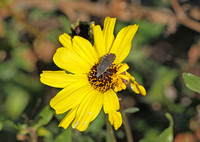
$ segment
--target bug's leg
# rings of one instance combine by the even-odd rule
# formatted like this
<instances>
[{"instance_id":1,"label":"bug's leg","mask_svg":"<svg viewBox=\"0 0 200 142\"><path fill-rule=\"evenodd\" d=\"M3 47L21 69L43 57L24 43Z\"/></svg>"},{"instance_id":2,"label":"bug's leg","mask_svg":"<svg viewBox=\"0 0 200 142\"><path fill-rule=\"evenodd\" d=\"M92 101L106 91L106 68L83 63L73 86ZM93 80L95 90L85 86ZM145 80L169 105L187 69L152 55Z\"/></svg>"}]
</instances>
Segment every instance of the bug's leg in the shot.
<instances>
[{"instance_id":1,"label":"bug's leg","mask_svg":"<svg viewBox=\"0 0 200 142\"><path fill-rule=\"evenodd\" d=\"M99 76L101 79L104 79L104 73Z\"/></svg>"},{"instance_id":2,"label":"bug's leg","mask_svg":"<svg viewBox=\"0 0 200 142\"><path fill-rule=\"evenodd\" d=\"M113 74L113 73L107 70L107 71L104 72L111 75Z\"/></svg>"}]
</instances>

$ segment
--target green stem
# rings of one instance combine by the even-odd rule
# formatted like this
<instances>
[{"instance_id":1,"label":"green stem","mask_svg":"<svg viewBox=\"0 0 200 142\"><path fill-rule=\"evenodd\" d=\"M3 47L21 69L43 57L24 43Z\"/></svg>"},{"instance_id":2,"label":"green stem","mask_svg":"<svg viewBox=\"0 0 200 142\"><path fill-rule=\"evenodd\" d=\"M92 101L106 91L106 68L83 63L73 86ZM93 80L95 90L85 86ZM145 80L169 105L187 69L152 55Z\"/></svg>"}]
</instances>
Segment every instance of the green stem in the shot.
<instances>
[{"instance_id":1,"label":"green stem","mask_svg":"<svg viewBox=\"0 0 200 142\"><path fill-rule=\"evenodd\" d=\"M125 112L122 112L123 123L125 128L125 130L127 137L127 141L130 142L134 142L133 137L131 131L130 125L126 114Z\"/></svg>"},{"instance_id":2,"label":"green stem","mask_svg":"<svg viewBox=\"0 0 200 142\"><path fill-rule=\"evenodd\" d=\"M106 117L106 122L107 130L109 134L110 138L112 142L116 142L116 139L114 135L113 129L109 121L108 122L108 117Z\"/></svg>"}]
</instances>

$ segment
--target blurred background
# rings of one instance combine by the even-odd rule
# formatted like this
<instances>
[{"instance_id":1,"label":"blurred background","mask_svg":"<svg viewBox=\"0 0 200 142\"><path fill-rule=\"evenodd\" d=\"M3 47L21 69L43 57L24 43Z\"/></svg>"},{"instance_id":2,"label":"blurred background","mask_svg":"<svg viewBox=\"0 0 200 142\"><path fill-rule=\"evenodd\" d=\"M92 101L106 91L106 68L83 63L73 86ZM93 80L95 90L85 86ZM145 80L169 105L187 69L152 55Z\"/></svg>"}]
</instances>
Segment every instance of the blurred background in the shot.
<instances>
[{"instance_id":1,"label":"blurred background","mask_svg":"<svg viewBox=\"0 0 200 142\"><path fill-rule=\"evenodd\" d=\"M61 46L58 40L58 36L63 33L72 34L71 24L75 24L78 20L85 21L93 21L97 24L103 25L103 21L106 16L117 17L117 22L115 28L115 35L124 27L131 24L139 24L140 27L133 40L133 47L129 55L124 62L127 62L130 67L129 71L136 79L141 84L147 89L147 96L138 95L129 90L119 93L123 103L122 108L136 107L140 110L135 113L131 113L127 115L133 136L136 142L144 138L149 139L154 138L167 128L169 127L169 122L165 116L166 111L171 114L174 122L173 133L175 142L200 142L200 95L188 89L184 83L182 72L188 72L200 76L200 12L200 0L84 0L0 0L0 108L0 142L18 142L22 141L31 142L66 142L70 141L77 142L97 142L110 141L106 129L104 113L101 112L95 121L91 123L87 131L81 132L72 129L71 126L66 130L57 126L64 115L55 115L55 112L49 106L50 99L60 90L43 85L39 80L39 76L42 70L59 70L51 60L57 48ZM127 138L124 129L122 125L119 130L114 132L118 142L126 142Z\"/></svg>"}]
</instances>

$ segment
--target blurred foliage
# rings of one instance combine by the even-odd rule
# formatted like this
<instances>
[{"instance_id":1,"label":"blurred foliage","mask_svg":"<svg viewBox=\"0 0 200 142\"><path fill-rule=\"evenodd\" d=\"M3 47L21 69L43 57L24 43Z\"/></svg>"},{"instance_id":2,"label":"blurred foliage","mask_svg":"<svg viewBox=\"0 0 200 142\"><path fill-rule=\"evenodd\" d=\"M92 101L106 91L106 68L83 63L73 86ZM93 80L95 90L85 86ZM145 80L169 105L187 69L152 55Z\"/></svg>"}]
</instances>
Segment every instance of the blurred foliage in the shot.
<instances>
[{"instance_id":1,"label":"blurred foliage","mask_svg":"<svg viewBox=\"0 0 200 142\"><path fill-rule=\"evenodd\" d=\"M187 87L193 91L198 92L196 93L200 93L200 77L198 77L190 73L183 73L182 75L184 79L184 81Z\"/></svg>"},{"instance_id":2,"label":"blurred foliage","mask_svg":"<svg viewBox=\"0 0 200 142\"><path fill-rule=\"evenodd\" d=\"M44 142L77 142L110 142L109 136L106 129L105 122L105 115L102 110L98 117L91 123L85 132L80 132L71 128L64 129L57 126L66 114L56 115L54 110L49 107L50 99L54 97L58 90L44 85L39 81L39 76L42 70L59 70L51 60L56 49L61 46L58 40L58 36L65 32L71 35L71 24L75 24L73 11L56 8L48 9L45 3L41 2L40 7L36 7L33 3L21 5L14 10L22 17L22 22L14 15L10 14L6 9L5 3L14 5L13 0L6 0L4 4L0 3L0 104L0 141L5 142L17 142L21 141ZM134 141L147 142L172 142L174 134L174 142L184 141L188 139L188 142L196 142L200 140L200 127L199 123L200 117L200 95L200 78L199 80L200 72L199 56L195 52L191 52L193 45L197 46L200 39L199 33L178 24L175 33L166 34L168 26L153 23L145 19L135 19L125 22L118 20L115 27L115 35L124 27L131 24L139 24L139 29L133 40L133 47L129 55L125 60L130 67L129 71L136 79L141 84L147 89L147 93L146 97L135 94L129 90L121 92L120 98L125 101L122 107L127 114L134 139ZM163 0L159 1L156 0L150 1L141 0L141 4L151 8L171 8L168 1ZM118 142L127 142L124 126L114 133ZM83 17L89 21L93 21L103 24L103 18L82 13L78 17ZM24 25L23 20L38 30L39 34L35 35L29 31ZM191 132L190 137L181 134ZM183 72L183 79L181 75ZM168 127L168 120L170 124Z\"/></svg>"},{"instance_id":3,"label":"blurred foliage","mask_svg":"<svg viewBox=\"0 0 200 142\"><path fill-rule=\"evenodd\" d=\"M139 108L135 107L131 107L129 108L124 110L125 113L135 113L139 111Z\"/></svg>"},{"instance_id":4,"label":"blurred foliage","mask_svg":"<svg viewBox=\"0 0 200 142\"><path fill-rule=\"evenodd\" d=\"M151 136L150 138L148 137L139 141L140 142L172 142L173 140L173 119L171 115L167 113L166 112L166 117L167 117L170 123L169 127L162 132L159 136L155 137L152 138Z\"/></svg>"}]
</instances>

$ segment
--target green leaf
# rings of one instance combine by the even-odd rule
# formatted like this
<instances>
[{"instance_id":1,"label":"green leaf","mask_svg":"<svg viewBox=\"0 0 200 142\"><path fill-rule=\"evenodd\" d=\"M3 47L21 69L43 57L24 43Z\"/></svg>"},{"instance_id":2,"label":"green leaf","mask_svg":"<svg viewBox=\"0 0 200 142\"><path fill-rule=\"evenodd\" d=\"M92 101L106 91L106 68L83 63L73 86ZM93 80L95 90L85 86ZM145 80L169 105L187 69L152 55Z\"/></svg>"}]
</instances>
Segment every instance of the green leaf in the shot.
<instances>
[{"instance_id":1,"label":"green leaf","mask_svg":"<svg viewBox=\"0 0 200 142\"><path fill-rule=\"evenodd\" d=\"M193 91L198 92L196 93L200 93L200 77L198 77L190 73L183 73L182 75L184 79L184 81L187 87Z\"/></svg>"},{"instance_id":2,"label":"green leaf","mask_svg":"<svg viewBox=\"0 0 200 142\"><path fill-rule=\"evenodd\" d=\"M60 16L59 18L61 25L66 33L69 33L67 34L71 33L71 24L68 18L65 17L67 16Z\"/></svg>"},{"instance_id":3,"label":"green leaf","mask_svg":"<svg viewBox=\"0 0 200 142\"><path fill-rule=\"evenodd\" d=\"M165 98L167 97L166 96L164 91L167 85L172 84L173 84L173 82L178 75L178 71L175 69L173 69L165 67L158 67L155 71L155 75L154 80L150 89L148 92L148 95L144 97L144 100L148 103L158 102L162 102L164 104L169 100Z\"/></svg>"},{"instance_id":4,"label":"green leaf","mask_svg":"<svg viewBox=\"0 0 200 142\"><path fill-rule=\"evenodd\" d=\"M22 68L24 70L29 72L33 70L34 66L26 59L25 58L23 55L26 55L29 51L30 53L30 51L29 47L28 47L24 45L19 45L18 48L14 48L12 51L12 56L11 54L12 58L12 62L14 62L16 67L18 68Z\"/></svg>"},{"instance_id":5,"label":"green leaf","mask_svg":"<svg viewBox=\"0 0 200 142\"><path fill-rule=\"evenodd\" d=\"M18 72L17 75L16 75L11 79L15 82L14 83L18 84L23 87L27 89L28 90L34 91L34 92L42 89L42 85L40 81L38 81L40 80L35 78L35 77L28 74L26 74L22 72Z\"/></svg>"},{"instance_id":6,"label":"green leaf","mask_svg":"<svg viewBox=\"0 0 200 142\"><path fill-rule=\"evenodd\" d=\"M28 124L27 123L23 123L23 124L18 123L17 125L16 123L16 126L19 132L19 134L25 135L29 133L27 130L28 128Z\"/></svg>"},{"instance_id":7,"label":"green leaf","mask_svg":"<svg viewBox=\"0 0 200 142\"><path fill-rule=\"evenodd\" d=\"M13 120L7 119L3 122L3 130L15 130L19 129L19 127Z\"/></svg>"},{"instance_id":8,"label":"green leaf","mask_svg":"<svg viewBox=\"0 0 200 142\"><path fill-rule=\"evenodd\" d=\"M8 95L5 102L5 107L7 111L13 119L15 119L21 115L27 105L29 101L29 95L25 90L20 87L15 86L10 84L7 84L4 89L5 91Z\"/></svg>"},{"instance_id":9,"label":"green leaf","mask_svg":"<svg viewBox=\"0 0 200 142\"><path fill-rule=\"evenodd\" d=\"M52 138L52 134L49 130L44 127L40 127L37 132L38 136L43 136L47 137Z\"/></svg>"},{"instance_id":10,"label":"green leaf","mask_svg":"<svg viewBox=\"0 0 200 142\"><path fill-rule=\"evenodd\" d=\"M134 113L139 111L139 108L135 107L130 107L132 108L125 109L124 112L127 113Z\"/></svg>"},{"instance_id":11,"label":"green leaf","mask_svg":"<svg viewBox=\"0 0 200 142\"><path fill-rule=\"evenodd\" d=\"M53 15L54 14L53 11L48 10L48 11L40 9L35 8L31 10L29 14L29 18L33 20L32 21L42 20L51 18Z\"/></svg>"},{"instance_id":12,"label":"green leaf","mask_svg":"<svg viewBox=\"0 0 200 142\"><path fill-rule=\"evenodd\" d=\"M4 24L5 30L5 37L7 40L7 41L11 47L16 47L17 44L18 46L20 39L19 41L20 35L19 37L19 32L16 27L18 25L16 24L9 24L5 22ZM16 21L12 19L12 22L15 23Z\"/></svg>"},{"instance_id":13,"label":"green leaf","mask_svg":"<svg viewBox=\"0 0 200 142\"><path fill-rule=\"evenodd\" d=\"M37 129L42 126L43 126L49 123L52 118L54 113L52 109L51 109L49 105L47 105L47 106L43 108L43 109L38 115L36 119L37 119L36 124L33 126Z\"/></svg>"},{"instance_id":14,"label":"green leaf","mask_svg":"<svg viewBox=\"0 0 200 142\"><path fill-rule=\"evenodd\" d=\"M58 39L54 37L60 37L58 36L62 34L59 30L55 29L51 30L47 35L47 40L53 43L57 43L58 41Z\"/></svg>"},{"instance_id":15,"label":"green leaf","mask_svg":"<svg viewBox=\"0 0 200 142\"><path fill-rule=\"evenodd\" d=\"M170 126L160 134L158 138L157 137L157 142L162 142L160 141L165 142L172 142L173 140L173 120L172 116L168 113L166 113L166 117L167 117L170 123Z\"/></svg>"},{"instance_id":16,"label":"green leaf","mask_svg":"<svg viewBox=\"0 0 200 142\"><path fill-rule=\"evenodd\" d=\"M127 24L118 20L117 19L116 24L114 30L114 35L117 35L121 29L127 26Z\"/></svg>"},{"instance_id":17,"label":"green leaf","mask_svg":"<svg viewBox=\"0 0 200 142\"><path fill-rule=\"evenodd\" d=\"M159 24L155 24L151 22L150 22L147 20L136 20L132 22L134 23L132 24L138 24L140 26L135 37L134 36L134 41L136 41L140 43L146 43L153 38L157 37L162 34L165 28L163 25Z\"/></svg>"},{"instance_id":18,"label":"green leaf","mask_svg":"<svg viewBox=\"0 0 200 142\"><path fill-rule=\"evenodd\" d=\"M0 132L3 128L3 122L0 121Z\"/></svg>"},{"instance_id":19,"label":"green leaf","mask_svg":"<svg viewBox=\"0 0 200 142\"><path fill-rule=\"evenodd\" d=\"M172 116L168 113L166 113L166 116L170 123L169 127L162 132L158 137L152 138L145 138L139 141L140 142L173 142L173 120Z\"/></svg>"},{"instance_id":20,"label":"green leaf","mask_svg":"<svg viewBox=\"0 0 200 142\"><path fill-rule=\"evenodd\" d=\"M68 127L67 130L63 129L62 133L56 137L55 142L71 142L72 140L72 135L73 137L72 129L73 131L72 127Z\"/></svg>"},{"instance_id":21,"label":"green leaf","mask_svg":"<svg viewBox=\"0 0 200 142\"><path fill-rule=\"evenodd\" d=\"M3 80L3 81L12 79L16 75L18 70L15 64L16 63L11 60L7 60L9 61L2 62L0 65L0 79Z\"/></svg>"},{"instance_id":22,"label":"green leaf","mask_svg":"<svg viewBox=\"0 0 200 142\"><path fill-rule=\"evenodd\" d=\"M61 114L55 114L55 118L56 117L58 121L62 121L63 118L67 115L69 111L66 112Z\"/></svg>"}]
</instances>

